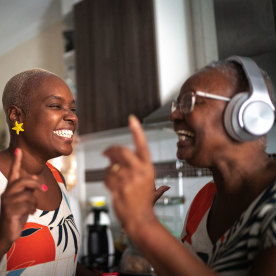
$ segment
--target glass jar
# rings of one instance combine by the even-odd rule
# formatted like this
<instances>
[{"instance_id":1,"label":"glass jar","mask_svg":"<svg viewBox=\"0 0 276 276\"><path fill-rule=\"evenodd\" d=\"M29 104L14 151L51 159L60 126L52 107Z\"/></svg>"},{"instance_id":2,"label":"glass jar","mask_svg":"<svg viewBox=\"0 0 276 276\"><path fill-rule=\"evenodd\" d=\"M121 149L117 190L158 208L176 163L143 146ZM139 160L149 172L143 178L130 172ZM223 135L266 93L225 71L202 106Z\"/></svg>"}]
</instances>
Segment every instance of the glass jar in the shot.
<instances>
[{"instance_id":1,"label":"glass jar","mask_svg":"<svg viewBox=\"0 0 276 276\"><path fill-rule=\"evenodd\" d=\"M128 246L125 250L122 256L120 263L120 273L119 275L148 275L150 276L155 274L151 265L147 260L138 250L130 240L128 238Z\"/></svg>"}]
</instances>

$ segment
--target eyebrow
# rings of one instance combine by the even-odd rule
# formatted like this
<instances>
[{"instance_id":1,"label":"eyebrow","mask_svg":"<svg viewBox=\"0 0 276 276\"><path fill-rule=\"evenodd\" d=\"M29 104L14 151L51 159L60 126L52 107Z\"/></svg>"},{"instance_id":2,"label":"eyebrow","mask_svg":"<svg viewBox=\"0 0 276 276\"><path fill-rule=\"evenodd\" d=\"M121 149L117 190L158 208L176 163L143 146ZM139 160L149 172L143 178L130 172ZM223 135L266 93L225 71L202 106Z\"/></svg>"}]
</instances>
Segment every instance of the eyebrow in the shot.
<instances>
[{"instance_id":1,"label":"eyebrow","mask_svg":"<svg viewBox=\"0 0 276 276\"><path fill-rule=\"evenodd\" d=\"M55 99L60 100L64 100L62 97L53 95L49 95L51 96L47 96L45 99L45 101L49 99ZM71 103L75 103L74 104L77 102L73 99Z\"/></svg>"}]
</instances>

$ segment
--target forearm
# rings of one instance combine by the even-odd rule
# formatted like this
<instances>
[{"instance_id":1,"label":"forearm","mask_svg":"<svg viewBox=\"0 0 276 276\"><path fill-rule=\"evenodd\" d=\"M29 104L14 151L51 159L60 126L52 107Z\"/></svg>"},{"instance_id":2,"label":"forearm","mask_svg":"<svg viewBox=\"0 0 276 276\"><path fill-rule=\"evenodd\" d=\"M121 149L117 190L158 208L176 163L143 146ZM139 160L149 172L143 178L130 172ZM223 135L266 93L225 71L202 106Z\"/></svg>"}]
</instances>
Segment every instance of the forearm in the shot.
<instances>
[{"instance_id":1,"label":"forearm","mask_svg":"<svg viewBox=\"0 0 276 276\"><path fill-rule=\"evenodd\" d=\"M186 275L190 276L199 275L217 275L206 266L197 258L183 245L165 229L155 216L151 220L139 225L134 222L129 223L126 228L127 233L130 238L136 245L140 252L145 256L155 269L159 276L165 276L169 275L180 276Z\"/></svg>"},{"instance_id":2,"label":"forearm","mask_svg":"<svg viewBox=\"0 0 276 276\"><path fill-rule=\"evenodd\" d=\"M2 232L0 229L0 261L1 261L3 256L8 252L12 245L12 241L11 243L7 238L3 237Z\"/></svg>"}]
</instances>

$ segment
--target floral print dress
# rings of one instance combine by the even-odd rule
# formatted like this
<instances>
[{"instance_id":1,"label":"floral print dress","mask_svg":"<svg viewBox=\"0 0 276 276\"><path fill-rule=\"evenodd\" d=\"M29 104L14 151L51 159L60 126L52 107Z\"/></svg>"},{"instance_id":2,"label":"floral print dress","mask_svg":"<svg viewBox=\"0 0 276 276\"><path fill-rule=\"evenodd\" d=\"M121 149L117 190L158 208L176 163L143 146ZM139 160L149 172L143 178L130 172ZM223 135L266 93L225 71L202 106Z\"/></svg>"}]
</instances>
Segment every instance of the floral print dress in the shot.
<instances>
[{"instance_id":1,"label":"floral print dress","mask_svg":"<svg viewBox=\"0 0 276 276\"><path fill-rule=\"evenodd\" d=\"M0 275L19 276L29 275L48 276L52 275L69 276L75 275L78 256L79 244L79 234L69 204L66 188L58 171L50 163L46 163L59 185L62 195L62 199L60 205L56 210L50 211L45 211L38 209L33 215L29 215L27 222L24 227L20 237L15 241L8 252L3 257L0 263ZM4 192L8 181L0 171L0 195Z\"/></svg>"}]
</instances>

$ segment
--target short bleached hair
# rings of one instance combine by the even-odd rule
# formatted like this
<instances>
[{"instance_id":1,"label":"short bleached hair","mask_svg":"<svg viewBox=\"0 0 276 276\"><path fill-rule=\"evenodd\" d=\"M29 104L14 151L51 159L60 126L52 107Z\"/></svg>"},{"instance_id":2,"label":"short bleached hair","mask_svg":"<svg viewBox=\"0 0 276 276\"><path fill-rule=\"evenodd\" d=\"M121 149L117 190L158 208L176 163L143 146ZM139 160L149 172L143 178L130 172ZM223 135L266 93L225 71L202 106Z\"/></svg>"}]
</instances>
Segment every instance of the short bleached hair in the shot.
<instances>
[{"instance_id":1,"label":"short bleached hair","mask_svg":"<svg viewBox=\"0 0 276 276\"><path fill-rule=\"evenodd\" d=\"M35 87L37 87L42 78L46 76L55 75L55 74L46 70L38 68L27 70L15 75L8 81L5 87L3 92L2 99L3 108L8 120L8 109L12 106L16 106L22 109L26 113L28 112L30 104L30 99Z\"/></svg>"}]
</instances>

